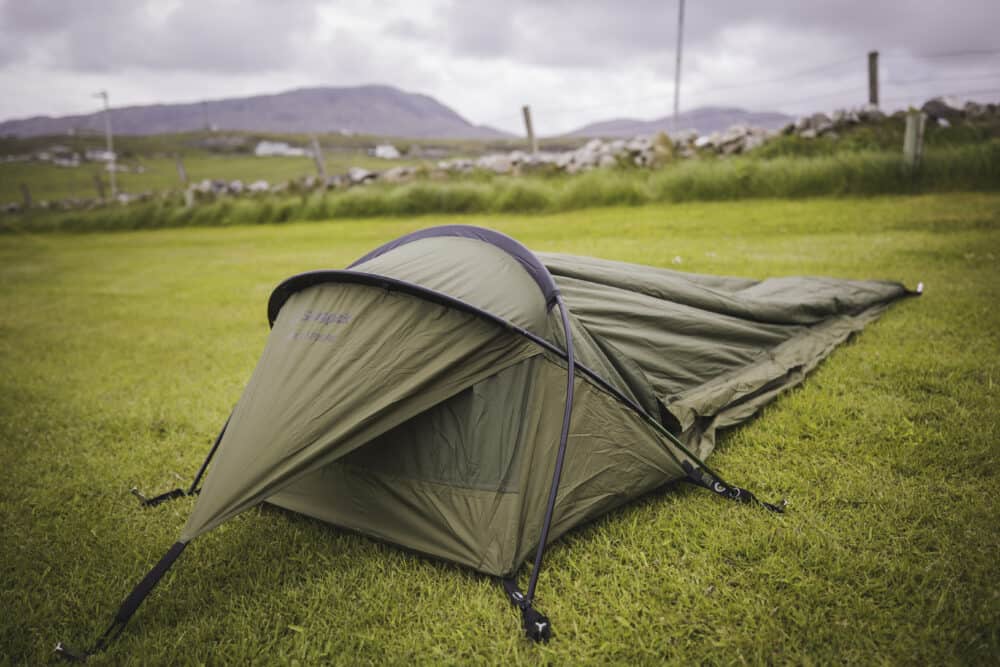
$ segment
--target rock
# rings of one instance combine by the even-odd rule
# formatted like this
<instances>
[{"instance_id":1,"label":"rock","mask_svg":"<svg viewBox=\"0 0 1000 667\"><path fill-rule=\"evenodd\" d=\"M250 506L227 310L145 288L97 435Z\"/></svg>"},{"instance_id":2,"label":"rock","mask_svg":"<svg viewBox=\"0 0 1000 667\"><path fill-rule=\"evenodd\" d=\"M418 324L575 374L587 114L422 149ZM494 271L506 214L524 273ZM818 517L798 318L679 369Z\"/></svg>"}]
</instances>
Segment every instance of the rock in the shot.
<instances>
[{"instance_id":1,"label":"rock","mask_svg":"<svg viewBox=\"0 0 1000 667\"><path fill-rule=\"evenodd\" d=\"M926 102L920 109L932 119L944 118L950 121L961 119L963 115L963 111L953 99L942 97L936 97Z\"/></svg>"},{"instance_id":2,"label":"rock","mask_svg":"<svg viewBox=\"0 0 1000 667\"><path fill-rule=\"evenodd\" d=\"M988 115L989 111L986 105L977 103L973 101L968 101L963 108L963 110L966 116L972 118L980 118Z\"/></svg>"},{"instance_id":3,"label":"rock","mask_svg":"<svg viewBox=\"0 0 1000 667\"><path fill-rule=\"evenodd\" d=\"M763 145L767 140L766 135L760 134L753 134L746 137L743 143L742 148L743 152L750 151Z\"/></svg>"},{"instance_id":4,"label":"rock","mask_svg":"<svg viewBox=\"0 0 1000 667\"><path fill-rule=\"evenodd\" d=\"M476 162L476 166L482 169L489 170L499 174L508 173L512 170L513 165L509 156L502 154L491 154L479 158Z\"/></svg>"},{"instance_id":5,"label":"rock","mask_svg":"<svg viewBox=\"0 0 1000 667\"><path fill-rule=\"evenodd\" d=\"M652 143L651 139L648 137L636 137L626 142L625 149L630 152L637 153L641 152L651 147Z\"/></svg>"},{"instance_id":6,"label":"rock","mask_svg":"<svg viewBox=\"0 0 1000 667\"><path fill-rule=\"evenodd\" d=\"M858 116L860 121L871 121L875 122L884 120L885 114L876 106L871 104L867 104L858 111Z\"/></svg>"},{"instance_id":7,"label":"rock","mask_svg":"<svg viewBox=\"0 0 1000 667\"><path fill-rule=\"evenodd\" d=\"M726 130L717 141L718 145L725 146L730 144L741 143L743 140L750 132L749 128L743 125L735 125Z\"/></svg>"},{"instance_id":8,"label":"rock","mask_svg":"<svg viewBox=\"0 0 1000 667\"><path fill-rule=\"evenodd\" d=\"M720 146L720 150L723 155L732 155L741 153L743 149L743 145L742 141L736 141L723 144Z\"/></svg>"},{"instance_id":9,"label":"rock","mask_svg":"<svg viewBox=\"0 0 1000 667\"><path fill-rule=\"evenodd\" d=\"M395 183L402 182L411 179L415 171L414 168L406 166L397 166L386 171L382 174L381 179L386 182Z\"/></svg>"},{"instance_id":10,"label":"rock","mask_svg":"<svg viewBox=\"0 0 1000 667\"><path fill-rule=\"evenodd\" d=\"M818 136L817 131L811 128L800 131L799 136L804 139L813 139Z\"/></svg>"},{"instance_id":11,"label":"rock","mask_svg":"<svg viewBox=\"0 0 1000 667\"><path fill-rule=\"evenodd\" d=\"M676 133L674 137L674 143L678 148L689 145L695 141L698 137L698 133L694 130L689 129Z\"/></svg>"},{"instance_id":12,"label":"rock","mask_svg":"<svg viewBox=\"0 0 1000 667\"><path fill-rule=\"evenodd\" d=\"M834 125L831 119L825 113L817 113L810 116L809 123L810 128L814 130L818 136L834 130Z\"/></svg>"},{"instance_id":13,"label":"rock","mask_svg":"<svg viewBox=\"0 0 1000 667\"><path fill-rule=\"evenodd\" d=\"M598 161L598 166L604 168L613 167L617 165L617 160L614 155L609 154L601 155Z\"/></svg>"},{"instance_id":14,"label":"rock","mask_svg":"<svg viewBox=\"0 0 1000 667\"><path fill-rule=\"evenodd\" d=\"M351 167L347 174L349 182L353 185L362 185L376 180L378 175L376 173L360 167Z\"/></svg>"},{"instance_id":15,"label":"rock","mask_svg":"<svg viewBox=\"0 0 1000 667\"><path fill-rule=\"evenodd\" d=\"M709 147L713 145L713 141L711 136L702 135L697 138L694 142L694 147L700 149Z\"/></svg>"}]
</instances>

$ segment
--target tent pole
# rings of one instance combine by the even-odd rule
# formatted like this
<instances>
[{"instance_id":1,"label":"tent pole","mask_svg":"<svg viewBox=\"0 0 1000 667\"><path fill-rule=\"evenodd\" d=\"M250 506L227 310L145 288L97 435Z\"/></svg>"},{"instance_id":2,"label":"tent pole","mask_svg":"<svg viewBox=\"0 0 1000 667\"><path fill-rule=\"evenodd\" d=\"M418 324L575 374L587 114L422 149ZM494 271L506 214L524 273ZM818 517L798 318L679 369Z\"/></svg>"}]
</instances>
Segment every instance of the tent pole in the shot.
<instances>
[{"instance_id":1,"label":"tent pole","mask_svg":"<svg viewBox=\"0 0 1000 667\"><path fill-rule=\"evenodd\" d=\"M222 440L235 410L230 414L216 438L206 458L199 469L190 487L187 492L187 496L195 493L198 485L208 466L215 454Z\"/></svg>"},{"instance_id":2,"label":"tent pole","mask_svg":"<svg viewBox=\"0 0 1000 667\"><path fill-rule=\"evenodd\" d=\"M550 529L563 466L568 439L573 404L575 372L575 356L568 312L560 294L556 293L556 303L559 308L566 342L567 382L566 399L557 457L539 542L525 599L529 605L533 602L544 553Z\"/></svg>"}]
</instances>

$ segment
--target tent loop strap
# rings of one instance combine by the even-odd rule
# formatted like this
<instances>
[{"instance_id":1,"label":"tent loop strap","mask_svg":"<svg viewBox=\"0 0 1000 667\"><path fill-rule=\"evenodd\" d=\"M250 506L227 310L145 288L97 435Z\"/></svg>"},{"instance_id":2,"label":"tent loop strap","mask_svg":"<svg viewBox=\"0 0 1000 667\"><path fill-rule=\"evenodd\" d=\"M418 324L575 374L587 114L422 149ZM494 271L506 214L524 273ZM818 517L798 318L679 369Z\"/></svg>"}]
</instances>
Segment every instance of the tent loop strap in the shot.
<instances>
[{"instance_id":1,"label":"tent loop strap","mask_svg":"<svg viewBox=\"0 0 1000 667\"><path fill-rule=\"evenodd\" d=\"M701 469L697 468L688 461L683 461L681 464L687 476L686 481L709 490L723 498L747 504L755 504L775 513L783 513L789 502L785 499L776 504L769 503L759 499L753 493L746 489L726 483L714 474L710 475Z\"/></svg>"},{"instance_id":2,"label":"tent loop strap","mask_svg":"<svg viewBox=\"0 0 1000 667\"><path fill-rule=\"evenodd\" d=\"M161 559L136 586L121 605L112 622L102 635L97 639L92 648L84 652L75 651L61 642L57 644L54 650L57 656L70 661L83 662L92 655L102 651L119 636L140 605L170 568L186 547L186 543L180 541L175 543Z\"/></svg>"},{"instance_id":3,"label":"tent loop strap","mask_svg":"<svg viewBox=\"0 0 1000 667\"><path fill-rule=\"evenodd\" d=\"M520 610L522 618L522 625L526 636L534 642L548 642L552 635L551 624L548 618L533 607L532 603L520 590L515 579L511 578L501 579L501 584L507 594L511 604Z\"/></svg>"},{"instance_id":4,"label":"tent loop strap","mask_svg":"<svg viewBox=\"0 0 1000 667\"><path fill-rule=\"evenodd\" d=\"M197 472L192 483L188 489L177 488L151 498L147 497L139 491L137 487L132 487L129 492L138 498L143 507L152 507L180 497L197 495L200 491L198 486L209 464L213 458L221 442L232 417L231 412L216 438L206 458Z\"/></svg>"},{"instance_id":5,"label":"tent loop strap","mask_svg":"<svg viewBox=\"0 0 1000 667\"><path fill-rule=\"evenodd\" d=\"M181 488L176 488L151 498L147 497L139 491L137 487L132 487L129 492L138 499L143 507L152 507L173 499L190 495L194 495ZM195 490L195 495L199 492Z\"/></svg>"}]
</instances>

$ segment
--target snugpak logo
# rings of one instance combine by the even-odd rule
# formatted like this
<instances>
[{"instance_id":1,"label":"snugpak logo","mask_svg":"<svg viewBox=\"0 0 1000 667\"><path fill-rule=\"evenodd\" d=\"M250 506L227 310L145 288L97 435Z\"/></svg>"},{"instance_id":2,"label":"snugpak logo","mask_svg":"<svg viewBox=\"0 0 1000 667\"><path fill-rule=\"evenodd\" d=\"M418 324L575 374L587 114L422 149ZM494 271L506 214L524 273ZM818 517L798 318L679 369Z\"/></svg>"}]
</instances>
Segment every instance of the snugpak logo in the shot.
<instances>
[{"instance_id":1,"label":"snugpak logo","mask_svg":"<svg viewBox=\"0 0 1000 667\"><path fill-rule=\"evenodd\" d=\"M287 337L291 340L305 340L311 342L321 342L332 343L336 341L340 332L326 328L331 325L345 325L350 323L352 319L352 314L343 312L305 310L299 323L315 323L320 326L309 330L299 327Z\"/></svg>"},{"instance_id":2,"label":"snugpak logo","mask_svg":"<svg viewBox=\"0 0 1000 667\"><path fill-rule=\"evenodd\" d=\"M338 312L320 311L306 310L303 314L301 321L315 321L324 324L348 324L352 318L351 314L344 312Z\"/></svg>"}]
</instances>

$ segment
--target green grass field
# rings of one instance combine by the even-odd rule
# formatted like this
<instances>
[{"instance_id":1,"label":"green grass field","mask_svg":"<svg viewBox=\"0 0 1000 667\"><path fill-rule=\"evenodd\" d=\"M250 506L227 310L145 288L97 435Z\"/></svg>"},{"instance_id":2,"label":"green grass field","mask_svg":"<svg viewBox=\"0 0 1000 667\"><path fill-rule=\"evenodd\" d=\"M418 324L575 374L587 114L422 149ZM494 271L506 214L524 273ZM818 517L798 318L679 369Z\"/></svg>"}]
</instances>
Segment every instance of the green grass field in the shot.
<instances>
[{"instance_id":1,"label":"green grass field","mask_svg":"<svg viewBox=\"0 0 1000 667\"><path fill-rule=\"evenodd\" d=\"M21 183L29 184L32 199L54 201L70 198L96 199L98 195L93 174L101 172L107 189L108 176L97 165L89 164L74 169L57 167L46 163L0 163L0 203L22 201ZM184 166L190 182L197 183L203 179L242 180L245 185L260 179L267 180L271 185L316 174L315 162L310 157L257 157L250 155L220 155L198 154L184 158ZM173 157L150 157L126 161L131 167L140 164L146 169L143 173L116 173L118 190L129 193L158 192L183 189ZM414 160L385 160L372 157L360 152L325 155L327 174L345 174L351 166L382 170L401 164L416 164Z\"/></svg>"},{"instance_id":2,"label":"green grass field","mask_svg":"<svg viewBox=\"0 0 1000 667\"><path fill-rule=\"evenodd\" d=\"M549 551L539 585L538 607L552 618L556 637L546 646L529 645L520 633L519 617L492 580L266 506L251 510L193 543L108 652L92 659L93 664L549 663L688 664L995 664L1000 651L1000 531L997 496L1000 444L1000 195L941 194L861 199L765 200L590 209L561 214L452 216L446 220L496 227L538 250L586 254L700 272L758 277L803 274L925 282L925 296L900 303L750 424L726 435L709 464L768 499L789 498L789 512L781 517L688 487L654 494L567 536ZM267 337L265 302L275 283L300 270L343 266L383 241L438 221L430 217L86 234L6 234L0 237L0 468L6 477L1 488L0 663L43 664L58 639L82 648L103 631L122 598L174 542L194 502L188 498L144 511L127 491L133 485L155 493L190 479L247 380Z\"/></svg>"}]
</instances>

